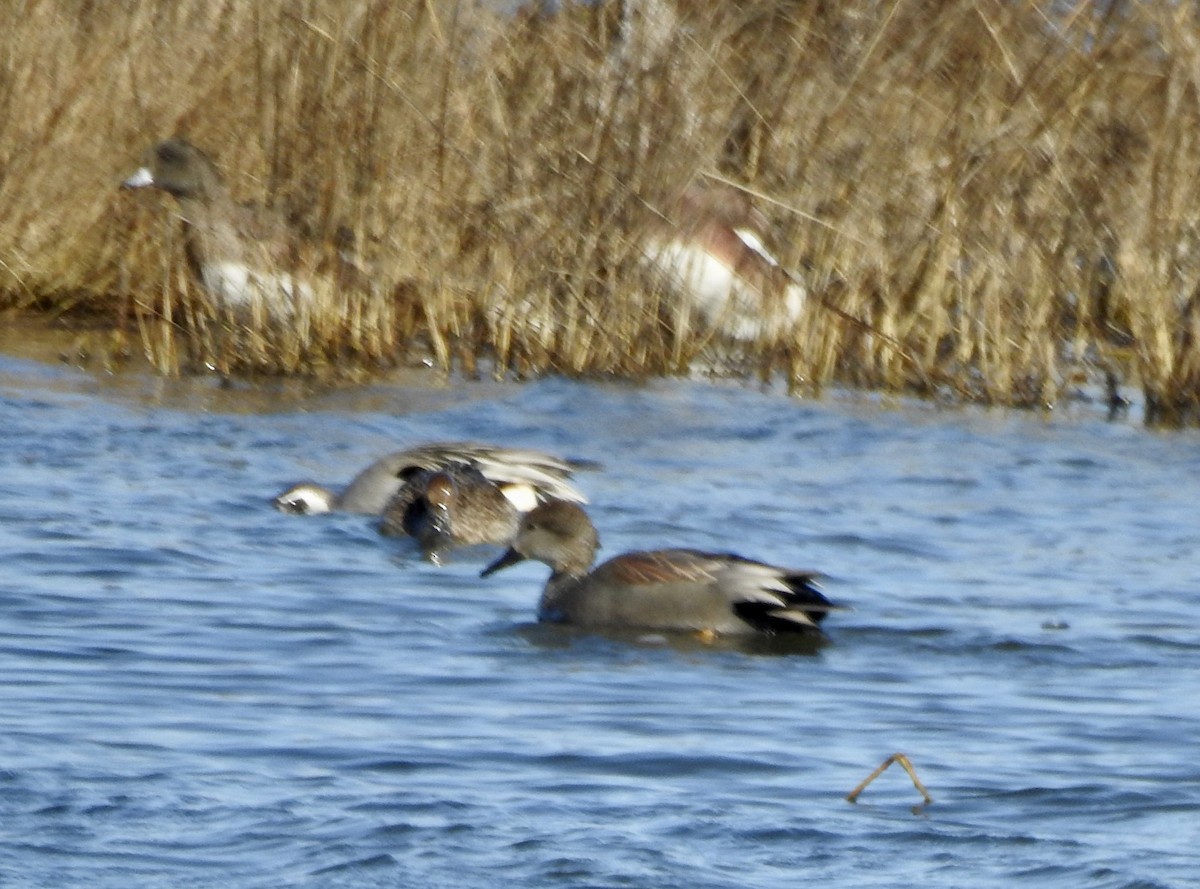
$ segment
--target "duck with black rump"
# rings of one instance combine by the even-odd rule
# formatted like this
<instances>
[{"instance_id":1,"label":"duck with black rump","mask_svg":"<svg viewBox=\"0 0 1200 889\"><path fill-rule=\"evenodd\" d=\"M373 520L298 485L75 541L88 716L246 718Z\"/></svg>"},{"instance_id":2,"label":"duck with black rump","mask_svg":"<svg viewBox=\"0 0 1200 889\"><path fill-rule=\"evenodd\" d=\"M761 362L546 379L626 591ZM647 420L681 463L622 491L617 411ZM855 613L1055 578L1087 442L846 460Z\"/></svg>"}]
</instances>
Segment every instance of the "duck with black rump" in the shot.
<instances>
[{"instance_id":1,"label":"duck with black rump","mask_svg":"<svg viewBox=\"0 0 1200 889\"><path fill-rule=\"evenodd\" d=\"M820 625L830 611L840 609L818 590L818 573L788 569L734 555L679 548L624 553L592 569L600 537L583 509L574 503L550 501L525 514L511 549L481 572L483 577L526 559L540 560L552 569L538 605L539 620L599 629L636 629L692 632L706 638L726 635L803 633L821 635Z\"/></svg>"}]
</instances>

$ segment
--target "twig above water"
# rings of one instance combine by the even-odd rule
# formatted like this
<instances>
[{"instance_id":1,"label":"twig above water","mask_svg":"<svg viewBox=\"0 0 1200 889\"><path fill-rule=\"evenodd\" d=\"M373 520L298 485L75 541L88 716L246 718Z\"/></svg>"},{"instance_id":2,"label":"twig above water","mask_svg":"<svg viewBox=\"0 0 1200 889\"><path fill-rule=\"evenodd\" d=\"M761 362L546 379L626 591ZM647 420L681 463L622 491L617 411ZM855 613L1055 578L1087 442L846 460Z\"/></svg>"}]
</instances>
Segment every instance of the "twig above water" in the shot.
<instances>
[{"instance_id":1,"label":"twig above water","mask_svg":"<svg viewBox=\"0 0 1200 889\"><path fill-rule=\"evenodd\" d=\"M904 753L898 752L886 758L874 771L846 796L846 800L851 803L855 803L866 787L895 762L899 763L908 774L916 788L923 798L923 805L932 804L933 800L927 789L918 777L910 760ZM914 813L918 812L921 806L913 806Z\"/></svg>"}]
</instances>

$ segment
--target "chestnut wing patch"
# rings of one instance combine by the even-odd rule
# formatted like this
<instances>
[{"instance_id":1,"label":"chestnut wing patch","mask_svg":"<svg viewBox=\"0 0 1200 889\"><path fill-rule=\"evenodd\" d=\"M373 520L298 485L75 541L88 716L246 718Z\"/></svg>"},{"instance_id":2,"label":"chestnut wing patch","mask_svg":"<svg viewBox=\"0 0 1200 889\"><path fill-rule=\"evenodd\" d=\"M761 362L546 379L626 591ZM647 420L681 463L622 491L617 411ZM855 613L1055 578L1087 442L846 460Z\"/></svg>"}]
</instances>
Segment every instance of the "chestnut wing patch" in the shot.
<instances>
[{"instance_id":1,"label":"chestnut wing patch","mask_svg":"<svg viewBox=\"0 0 1200 889\"><path fill-rule=\"evenodd\" d=\"M615 557L599 569L617 582L634 586L684 582L691 583L708 583L715 579L714 571L720 567L720 562L709 554L696 551L677 549L631 553Z\"/></svg>"}]
</instances>

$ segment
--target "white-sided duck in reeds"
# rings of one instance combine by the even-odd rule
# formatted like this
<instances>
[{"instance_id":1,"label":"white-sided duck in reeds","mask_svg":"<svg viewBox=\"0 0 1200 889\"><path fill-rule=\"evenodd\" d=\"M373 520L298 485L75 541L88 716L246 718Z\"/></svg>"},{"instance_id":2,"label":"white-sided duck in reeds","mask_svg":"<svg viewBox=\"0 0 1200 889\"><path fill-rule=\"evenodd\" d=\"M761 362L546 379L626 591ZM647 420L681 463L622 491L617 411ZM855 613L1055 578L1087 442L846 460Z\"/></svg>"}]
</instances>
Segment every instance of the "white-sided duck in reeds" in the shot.
<instances>
[{"instance_id":1,"label":"white-sided duck in reeds","mask_svg":"<svg viewBox=\"0 0 1200 889\"><path fill-rule=\"evenodd\" d=\"M801 320L808 294L800 280L780 265L763 244L769 224L761 212L754 209L746 193L725 184L696 181L686 186L648 234L643 252L647 261L664 275L681 300L680 313L686 319L693 311L702 321L724 335L744 341L783 336Z\"/></svg>"}]
</instances>

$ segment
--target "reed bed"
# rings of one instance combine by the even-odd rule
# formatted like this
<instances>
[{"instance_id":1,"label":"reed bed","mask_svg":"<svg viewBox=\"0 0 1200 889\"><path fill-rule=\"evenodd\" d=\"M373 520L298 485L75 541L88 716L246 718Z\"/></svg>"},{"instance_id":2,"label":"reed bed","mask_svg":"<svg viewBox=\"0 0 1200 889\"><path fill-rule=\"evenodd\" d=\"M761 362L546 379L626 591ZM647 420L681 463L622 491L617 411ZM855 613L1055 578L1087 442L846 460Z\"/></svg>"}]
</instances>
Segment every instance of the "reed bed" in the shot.
<instances>
[{"instance_id":1,"label":"reed bed","mask_svg":"<svg viewBox=\"0 0 1200 889\"><path fill-rule=\"evenodd\" d=\"M466 2L367 0L129 0L23 0L0 14L0 307L88 320L109 359L142 354L163 372L359 374L422 358L469 372L649 375L680 372L755 373L806 390L836 383L996 404L1052 406L1093 374L1141 385L1150 423L1200 421L1200 21L1190 5L1170 2L1051 4L1018 0L853 0L834 4L756 0L718 4L667 0L565 6L555 14L502 15ZM283 324L229 317L214 308L187 268L177 214L168 196L119 192L116 186L149 144L179 133L212 155L237 198L276 206L315 247L310 273L351 248L370 286L329 286L313 311ZM744 187L772 222L774 253L808 283L811 305L794 335L754 344L726 342L680 312L678 296L644 267L641 243L673 193L698 176Z\"/></svg>"}]
</instances>

